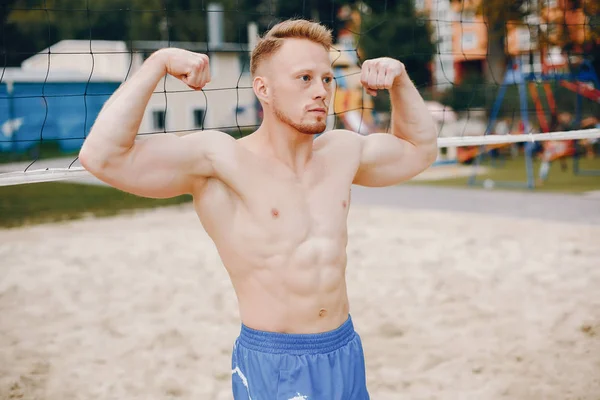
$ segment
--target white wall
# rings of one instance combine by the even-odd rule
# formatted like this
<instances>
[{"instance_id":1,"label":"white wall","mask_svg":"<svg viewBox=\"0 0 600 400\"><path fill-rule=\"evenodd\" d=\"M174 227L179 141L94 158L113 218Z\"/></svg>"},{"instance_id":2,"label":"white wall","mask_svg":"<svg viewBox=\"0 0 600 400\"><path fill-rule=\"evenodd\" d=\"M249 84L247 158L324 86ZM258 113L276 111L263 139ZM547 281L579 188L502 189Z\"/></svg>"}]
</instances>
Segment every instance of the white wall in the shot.
<instances>
[{"instance_id":1,"label":"white wall","mask_svg":"<svg viewBox=\"0 0 600 400\"><path fill-rule=\"evenodd\" d=\"M138 68L141 62L141 58L138 54L132 58L125 43L120 41L96 41L74 40L63 40L29 58L22 63L22 69L26 71L40 70L53 72L62 71L73 71L87 76L91 76L93 80L114 81L124 81L130 69L134 70Z\"/></svg>"},{"instance_id":2,"label":"white wall","mask_svg":"<svg viewBox=\"0 0 600 400\"><path fill-rule=\"evenodd\" d=\"M166 111L166 123L165 130L170 131L189 131L181 133L189 133L200 128L194 125L194 109L205 109L204 129L222 129L239 125L255 125L257 121L254 103L255 96L251 88L250 74L245 73L240 76L241 70L237 53L214 53L209 56L211 64L211 82L201 91L194 91L182 82L171 76L161 80L157 86L151 98L142 122L140 133L155 132L161 130L154 126L153 111ZM238 114L237 123L235 112L238 105L244 108L244 112Z\"/></svg>"}]
</instances>

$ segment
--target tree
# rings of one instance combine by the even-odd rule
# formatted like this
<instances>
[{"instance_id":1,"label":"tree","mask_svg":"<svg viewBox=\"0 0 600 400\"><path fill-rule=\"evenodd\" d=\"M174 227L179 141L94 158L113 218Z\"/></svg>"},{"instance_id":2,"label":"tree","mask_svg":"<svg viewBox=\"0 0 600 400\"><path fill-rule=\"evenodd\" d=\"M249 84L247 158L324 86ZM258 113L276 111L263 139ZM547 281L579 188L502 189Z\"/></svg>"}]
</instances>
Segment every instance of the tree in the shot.
<instances>
[{"instance_id":1,"label":"tree","mask_svg":"<svg viewBox=\"0 0 600 400\"><path fill-rule=\"evenodd\" d=\"M160 40L201 42L207 40L206 2L183 0L47 0L41 4L27 0L3 0L0 9L0 18L2 37L0 42L6 66L17 66L25 59L61 40L69 39L88 40L122 40L128 42L132 40ZM245 41L247 37L245 28L249 16L238 6L241 0L222 0L225 12L224 23L225 41Z\"/></svg>"},{"instance_id":2,"label":"tree","mask_svg":"<svg viewBox=\"0 0 600 400\"><path fill-rule=\"evenodd\" d=\"M317 21L329 27L333 31L333 35L336 36L341 24L337 17L338 12L341 6L348 2L343 0L304 0L300 1L278 0L244 0L242 7L246 15L258 23L259 27L259 31L266 31L273 25L281 20L289 18L302 18Z\"/></svg>"},{"instance_id":3,"label":"tree","mask_svg":"<svg viewBox=\"0 0 600 400\"><path fill-rule=\"evenodd\" d=\"M391 57L402 61L405 65L408 73L416 85L427 85L431 83L429 67L436 49L435 45L432 40L432 30L427 20L416 13L412 2L400 1L383 8L380 1L366 2L370 9L367 13L363 17L358 43L358 47L362 50L363 58L368 59L383 57ZM371 3L378 5L371 9Z\"/></svg>"}]
</instances>

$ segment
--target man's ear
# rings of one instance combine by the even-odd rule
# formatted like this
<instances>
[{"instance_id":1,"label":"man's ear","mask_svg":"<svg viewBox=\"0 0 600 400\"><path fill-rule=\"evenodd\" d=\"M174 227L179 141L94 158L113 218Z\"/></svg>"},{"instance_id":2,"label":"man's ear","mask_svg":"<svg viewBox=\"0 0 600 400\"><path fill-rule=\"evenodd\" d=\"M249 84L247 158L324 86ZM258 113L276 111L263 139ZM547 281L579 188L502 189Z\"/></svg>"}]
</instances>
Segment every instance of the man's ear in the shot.
<instances>
[{"instance_id":1,"label":"man's ear","mask_svg":"<svg viewBox=\"0 0 600 400\"><path fill-rule=\"evenodd\" d=\"M269 96L270 92L268 86L268 81L265 77L261 76L256 76L253 81L253 88L254 92L258 99L262 102L269 103Z\"/></svg>"}]
</instances>

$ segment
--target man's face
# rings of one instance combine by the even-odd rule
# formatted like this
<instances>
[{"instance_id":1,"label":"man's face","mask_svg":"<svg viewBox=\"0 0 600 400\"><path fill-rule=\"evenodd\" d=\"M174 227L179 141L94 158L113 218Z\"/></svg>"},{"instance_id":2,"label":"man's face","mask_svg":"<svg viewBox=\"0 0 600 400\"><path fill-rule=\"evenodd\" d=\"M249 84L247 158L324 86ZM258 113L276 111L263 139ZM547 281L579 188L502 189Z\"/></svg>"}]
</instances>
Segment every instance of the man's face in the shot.
<instances>
[{"instance_id":1,"label":"man's face","mask_svg":"<svg viewBox=\"0 0 600 400\"><path fill-rule=\"evenodd\" d=\"M279 50L269 61L268 69L269 73L268 77L271 87L271 107L276 117L283 122L291 126L301 133L314 135L321 133L325 130L329 104L333 88L333 76L328 52L320 45L304 39L287 39Z\"/></svg>"}]
</instances>

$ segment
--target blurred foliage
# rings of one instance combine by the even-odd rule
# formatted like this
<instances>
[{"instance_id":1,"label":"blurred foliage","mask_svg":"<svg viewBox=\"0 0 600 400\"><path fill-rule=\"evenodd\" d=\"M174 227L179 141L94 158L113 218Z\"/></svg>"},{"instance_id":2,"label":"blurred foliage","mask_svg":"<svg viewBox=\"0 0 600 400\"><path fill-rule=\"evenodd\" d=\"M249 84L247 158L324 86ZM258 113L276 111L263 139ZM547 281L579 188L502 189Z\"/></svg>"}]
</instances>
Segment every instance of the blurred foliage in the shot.
<instances>
[{"instance_id":1,"label":"blurred foliage","mask_svg":"<svg viewBox=\"0 0 600 400\"><path fill-rule=\"evenodd\" d=\"M2 51L6 66L15 66L33 54L63 39L102 40L161 40L203 42L207 40L207 25L206 10L209 2L202 0L3 0L0 6L0 20L2 35ZM256 0L220 0L224 10L224 27L225 41L234 42L247 42L247 22L258 21L262 30L267 28L280 17L295 16L326 16L330 24L337 11L336 1L310 1L296 2Z\"/></svg>"},{"instance_id":2,"label":"blurred foliage","mask_svg":"<svg viewBox=\"0 0 600 400\"><path fill-rule=\"evenodd\" d=\"M2 51L7 65L15 66L33 54L61 40L68 39L91 40L160 40L183 41L207 41L206 9L203 1L179 0L60 0L3 0L5 3L0 14L3 34ZM224 19L226 40L238 42L237 19L226 15ZM233 11L236 0L223 0L225 10Z\"/></svg>"},{"instance_id":3,"label":"blurred foliage","mask_svg":"<svg viewBox=\"0 0 600 400\"><path fill-rule=\"evenodd\" d=\"M207 40L207 7L210 1L202 0L3 0L0 6L0 19L2 38L0 45L5 66L17 66L25 59L59 41L66 39L97 40L158 40L203 42ZM419 65L428 60L433 47L427 41L430 36L425 23L415 17L414 9L411 2L370 0L363 3L361 10L370 9L369 15L364 15L365 26L360 30L368 35L361 36L360 44L368 54L384 54L406 59ZM297 17L318 20L332 29L335 37L345 22L337 18L341 6L355 4L340 0L304 0L300 1L272 0L219 0L224 10L224 26L225 42L247 42L247 24L251 21L258 22L259 32L263 32L282 19ZM398 46L388 46L394 42Z\"/></svg>"},{"instance_id":4,"label":"blurred foliage","mask_svg":"<svg viewBox=\"0 0 600 400\"><path fill-rule=\"evenodd\" d=\"M429 65L436 51L436 45L432 42L433 36L431 27L428 21L417 14L411 2L395 2L395 5L388 2L387 9L380 6L373 7L368 14L363 15L363 23L359 40L359 47L363 50L363 59L369 59L381 57L390 57L400 60L405 64L408 74L418 87L431 84ZM382 2L373 1L368 3L378 4Z\"/></svg>"},{"instance_id":5,"label":"blurred foliage","mask_svg":"<svg viewBox=\"0 0 600 400\"><path fill-rule=\"evenodd\" d=\"M442 103L451 106L454 110L458 112L473 108L482 108L488 106L490 98L497 93L497 86L486 83L481 75L469 75L459 85L453 85L451 89L447 90L440 99Z\"/></svg>"}]
</instances>

